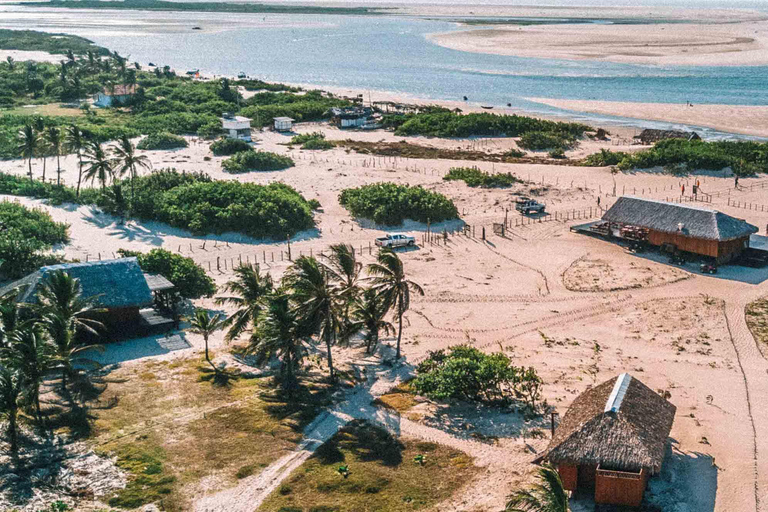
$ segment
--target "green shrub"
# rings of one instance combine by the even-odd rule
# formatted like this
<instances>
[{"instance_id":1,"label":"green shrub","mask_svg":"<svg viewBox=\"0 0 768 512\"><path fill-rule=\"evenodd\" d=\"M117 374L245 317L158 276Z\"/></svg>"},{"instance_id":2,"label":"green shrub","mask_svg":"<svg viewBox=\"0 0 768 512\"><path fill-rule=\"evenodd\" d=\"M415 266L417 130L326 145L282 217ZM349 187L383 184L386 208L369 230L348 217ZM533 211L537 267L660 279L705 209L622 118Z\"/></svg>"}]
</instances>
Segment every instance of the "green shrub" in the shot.
<instances>
[{"instance_id":1,"label":"green shrub","mask_svg":"<svg viewBox=\"0 0 768 512\"><path fill-rule=\"evenodd\" d=\"M570 148L575 140L573 136L563 132L531 131L522 135L518 144L520 147L531 150L550 150L559 149L564 150Z\"/></svg>"},{"instance_id":2,"label":"green shrub","mask_svg":"<svg viewBox=\"0 0 768 512\"><path fill-rule=\"evenodd\" d=\"M343 190L339 197L340 202L353 216L371 219L377 223L387 225L400 225L406 218L422 222L431 222L435 223L458 218L458 212L452 201L441 194L429 191L419 186L414 187L399 185L392 183L377 183L356 188Z\"/></svg>"},{"instance_id":3,"label":"green shrub","mask_svg":"<svg viewBox=\"0 0 768 512\"><path fill-rule=\"evenodd\" d=\"M327 150L331 149L335 146L332 142L322 139L310 139L301 146L301 149L308 150Z\"/></svg>"},{"instance_id":4,"label":"green shrub","mask_svg":"<svg viewBox=\"0 0 768 512\"><path fill-rule=\"evenodd\" d=\"M529 132L540 131L565 133L575 138L592 129L584 124L549 121L524 116L512 115L498 115L487 113L458 114L450 111L438 111L400 116L396 119L385 117L385 125L397 127L395 135L420 135L442 137L499 136L516 137Z\"/></svg>"},{"instance_id":5,"label":"green shrub","mask_svg":"<svg viewBox=\"0 0 768 512\"><path fill-rule=\"evenodd\" d=\"M264 151L243 151L235 154L221 163L225 171L232 173L241 173L255 171L270 171L286 169L295 165L293 160L290 157Z\"/></svg>"},{"instance_id":6,"label":"green shrub","mask_svg":"<svg viewBox=\"0 0 768 512\"><path fill-rule=\"evenodd\" d=\"M610 150L601 149L599 153L595 153L587 156L583 161L584 165L589 166L601 167L604 166L618 165L621 161L629 155L627 152L614 152Z\"/></svg>"},{"instance_id":7,"label":"green shrub","mask_svg":"<svg viewBox=\"0 0 768 512\"><path fill-rule=\"evenodd\" d=\"M464 181L469 187L498 188L507 187L524 182L511 173L495 173L491 174L483 172L476 168L464 168L451 168L448 173L443 179L447 181L458 180Z\"/></svg>"},{"instance_id":8,"label":"green shrub","mask_svg":"<svg viewBox=\"0 0 768 512\"><path fill-rule=\"evenodd\" d=\"M557 148L548 152L548 156L553 159L565 159L566 157L565 151L561 148Z\"/></svg>"},{"instance_id":9,"label":"green shrub","mask_svg":"<svg viewBox=\"0 0 768 512\"><path fill-rule=\"evenodd\" d=\"M68 242L68 224L55 222L47 212L37 209L30 209L24 206L10 202L0 202L0 254L0 271L4 277L13 279L18 278L37 269L41 266L61 262L60 258L46 253L53 245Z\"/></svg>"},{"instance_id":10,"label":"green shrub","mask_svg":"<svg viewBox=\"0 0 768 512\"><path fill-rule=\"evenodd\" d=\"M157 132L149 135L142 139L137 146L139 149L146 150L166 150L189 147L187 141L182 137L166 132Z\"/></svg>"},{"instance_id":11,"label":"green shrub","mask_svg":"<svg viewBox=\"0 0 768 512\"><path fill-rule=\"evenodd\" d=\"M295 145L301 145L311 140L318 139L324 140L326 135L321 132L311 132L313 133L300 134L296 135L291 138L290 144Z\"/></svg>"},{"instance_id":12,"label":"green shrub","mask_svg":"<svg viewBox=\"0 0 768 512\"><path fill-rule=\"evenodd\" d=\"M211 150L215 156L228 156L243 151L252 151L253 149L249 143L241 139L226 138L215 141L211 146Z\"/></svg>"},{"instance_id":13,"label":"green shrub","mask_svg":"<svg viewBox=\"0 0 768 512\"><path fill-rule=\"evenodd\" d=\"M207 140L213 139L221 135L222 131L222 127L220 122L216 121L212 121L203 125L197 130L196 134L200 137Z\"/></svg>"},{"instance_id":14,"label":"green shrub","mask_svg":"<svg viewBox=\"0 0 768 512\"><path fill-rule=\"evenodd\" d=\"M139 265L144 272L161 275L174 284L176 292L182 297L190 299L195 299L212 296L216 291L216 286L212 278L208 276L203 268L192 259L157 247L146 253L121 249L117 252L124 257L133 256L137 257Z\"/></svg>"},{"instance_id":15,"label":"green shrub","mask_svg":"<svg viewBox=\"0 0 768 512\"><path fill-rule=\"evenodd\" d=\"M502 154L503 157L508 158L522 158L526 156L526 153L517 149L510 149Z\"/></svg>"}]
</instances>

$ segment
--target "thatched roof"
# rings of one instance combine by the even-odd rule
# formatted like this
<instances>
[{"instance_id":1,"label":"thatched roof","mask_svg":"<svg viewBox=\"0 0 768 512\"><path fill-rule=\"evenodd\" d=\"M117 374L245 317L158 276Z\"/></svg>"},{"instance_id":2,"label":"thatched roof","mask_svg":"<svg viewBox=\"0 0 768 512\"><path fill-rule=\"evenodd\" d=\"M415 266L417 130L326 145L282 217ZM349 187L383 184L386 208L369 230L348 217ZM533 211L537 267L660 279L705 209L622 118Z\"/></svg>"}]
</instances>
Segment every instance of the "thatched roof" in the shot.
<instances>
[{"instance_id":1,"label":"thatched roof","mask_svg":"<svg viewBox=\"0 0 768 512\"><path fill-rule=\"evenodd\" d=\"M623 374L586 391L575 399L557 428L548 448L537 460L548 460L554 464L599 465L606 469L633 471L637 472L644 468L653 475L660 471L665 452L665 445L671 429L676 409L672 404L629 374Z\"/></svg>"},{"instance_id":2,"label":"thatched roof","mask_svg":"<svg viewBox=\"0 0 768 512\"><path fill-rule=\"evenodd\" d=\"M689 131L673 130L649 129L645 129L638 135L634 137L646 143L656 142L662 140L671 139L699 140L700 136L695 132Z\"/></svg>"},{"instance_id":3,"label":"thatched roof","mask_svg":"<svg viewBox=\"0 0 768 512\"><path fill-rule=\"evenodd\" d=\"M741 219L736 218L714 210L688 204L671 203L630 196L622 196L616 202L601 218L606 221L641 227L661 232L677 234L694 238L710 240L725 241L745 237L757 232L758 228Z\"/></svg>"},{"instance_id":4,"label":"thatched roof","mask_svg":"<svg viewBox=\"0 0 768 512\"><path fill-rule=\"evenodd\" d=\"M35 303L38 289L48 278L52 272L62 271L79 280L83 297L92 297L98 306L109 309L150 306L153 302L151 291L135 257L117 259L82 263L63 264L43 267L22 279L0 289L0 295L4 295L18 288L20 291L16 301L26 303Z\"/></svg>"},{"instance_id":5,"label":"thatched roof","mask_svg":"<svg viewBox=\"0 0 768 512\"><path fill-rule=\"evenodd\" d=\"M112 89L108 88L103 88L103 93L108 96L127 96L132 95L136 93L136 85L128 85L118 84L120 85L115 85Z\"/></svg>"}]
</instances>

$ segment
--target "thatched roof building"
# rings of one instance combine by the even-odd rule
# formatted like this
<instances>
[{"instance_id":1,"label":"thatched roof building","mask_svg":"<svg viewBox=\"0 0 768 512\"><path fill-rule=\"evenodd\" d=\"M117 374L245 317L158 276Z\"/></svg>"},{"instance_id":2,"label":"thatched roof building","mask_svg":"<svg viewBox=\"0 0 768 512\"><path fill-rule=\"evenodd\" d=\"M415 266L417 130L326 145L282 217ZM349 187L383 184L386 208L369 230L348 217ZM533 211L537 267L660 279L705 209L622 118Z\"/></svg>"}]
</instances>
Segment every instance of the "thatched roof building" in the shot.
<instances>
[{"instance_id":1,"label":"thatched roof building","mask_svg":"<svg viewBox=\"0 0 768 512\"><path fill-rule=\"evenodd\" d=\"M676 407L638 380L625 373L586 391L574 400L558 427L552 440L543 457L553 463L598 464L602 467L634 471L639 471L644 468L654 475L660 471L664 457L666 441L672 426Z\"/></svg>"},{"instance_id":2,"label":"thatched roof building","mask_svg":"<svg viewBox=\"0 0 768 512\"><path fill-rule=\"evenodd\" d=\"M662 140L671 139L700 140L702 138L695 132L693 132L678 130L645 129L639 134L633 138L644 145L650 145Z\"/></svg>"}]
</instances>

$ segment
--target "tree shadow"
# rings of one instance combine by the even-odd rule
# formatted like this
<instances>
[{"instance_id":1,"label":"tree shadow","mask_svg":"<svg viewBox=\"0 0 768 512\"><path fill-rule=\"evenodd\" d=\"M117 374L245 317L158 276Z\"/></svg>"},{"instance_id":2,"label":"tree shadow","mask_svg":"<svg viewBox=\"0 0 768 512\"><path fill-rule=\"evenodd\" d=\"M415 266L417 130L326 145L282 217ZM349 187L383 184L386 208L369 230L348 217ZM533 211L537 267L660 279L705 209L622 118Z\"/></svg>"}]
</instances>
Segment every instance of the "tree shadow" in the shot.
<instances>
[{"instance_id":1,"label":"tree shadow","mask_svg":"<svg viewBox=\"0 0 768 512\"><path fill-rule=\"evenodd\" d=\"M300 432L315 419L322 409L330 404L333 387L324 382L305 379L299 381L295 387L285 389L278 386L260 395L260 399L266 404L264 408L265 412L272 417L289 425L292 430Z\"/></svg>"},{"instance_id":2,"label":"tree shadow","mask_svg":"<svg viewBox=\"0 0 768 512\"><path fill-rule=\"evenodd\" d=\"M715 465L715 460L711 455L698 452L685 452L680 450L678 442L673 438L667 448L661 474L649 480L649 485L643 504L646 510L668 510L672 508L678 509L693 510L700 512L714 512L718 485L719 468Z\"/></svg>"},{"instance_id":3,"label":"tree shadow","mask_svg":"<svg viewBox=\"0 0 768 512\"><path fill-rule=\"evenodd\" d=\"M35 436L22 429L19 433L19 452L14 456L7 456L5 450L0 450L0 497L5 495L13 504L19 504L23 506L36 497L36 490L42 487L48 487L54 484L64 468L63 461L69 456L65 444L60 442L53 436Z\"/></svg>"},{"instance_id":4,"label":"tree shadow","mask_svg":"<svg viewBox=\"0 0 768 512\"><path fill-rule=\"evenodd\" d=\"M403 460L403 453L405 446L383 429L372 425L363 420L353 420L344 427L328 441L317 449L314 456L324 464L333 464L343 462L345 458L344 452L353 453L361 462L378 462L386 466L393 467L399 466Z\"/></svg>"}]
</instances>

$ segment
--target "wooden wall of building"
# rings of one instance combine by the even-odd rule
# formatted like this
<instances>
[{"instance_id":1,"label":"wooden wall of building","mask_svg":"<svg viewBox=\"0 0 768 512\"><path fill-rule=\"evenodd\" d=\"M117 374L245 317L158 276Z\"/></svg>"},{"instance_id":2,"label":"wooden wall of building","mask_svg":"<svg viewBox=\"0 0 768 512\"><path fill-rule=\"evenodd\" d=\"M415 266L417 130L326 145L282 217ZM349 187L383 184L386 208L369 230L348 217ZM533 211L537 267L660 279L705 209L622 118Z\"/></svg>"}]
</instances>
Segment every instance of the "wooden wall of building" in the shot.
<instances>
[{"instance_id":1,"label":"wooden wall of building","mask_svg":"<svg viewBox=\"0 0 768 512\"><path fill-rule=\"evenodd\" d=\"M741 252L749 246L749 236L719 243L718 252L718 263L724 263L729 261L741 254Z\"/></svg>"},{"instance_id":2,"label":"wooden wall of building","mask_svg":"<svg viewBox=\"0 0 768 512\"><path fill-rule=\"evenodd\" d=\"M596 476L595 487L595 503L602 504L609 504L636 507L640 506L647 483L647 473L643 470L636 479L632 474L624 474L627 476L617 476L622 474L620 472L606 471L598 469Z\"/></svg>"},{"instance_id":3,"label":"wooden wall of building","mask_svg":"<svg viewBox=\"0 0 768 512\"><path fill-rule=\"evenodd\" d=\"M578 469L576 465L568 464L560 464L557 468L565 489L571 491L576 491L578 484Z\"/></svg>"},{"instance_id":4,"label":"wooden wall of building","mask_svg":"<svg viewBox=\"0 0 768 512\"><path fill-rule=\"evenodd\" d=\"M718 258L718 242L714 240L697 239L680 235L650 230L648 240L652 245L660 246L666 243L675 245L679 250L701 255L709 256L714 258Z\"/></svg>"}]
</instances>

